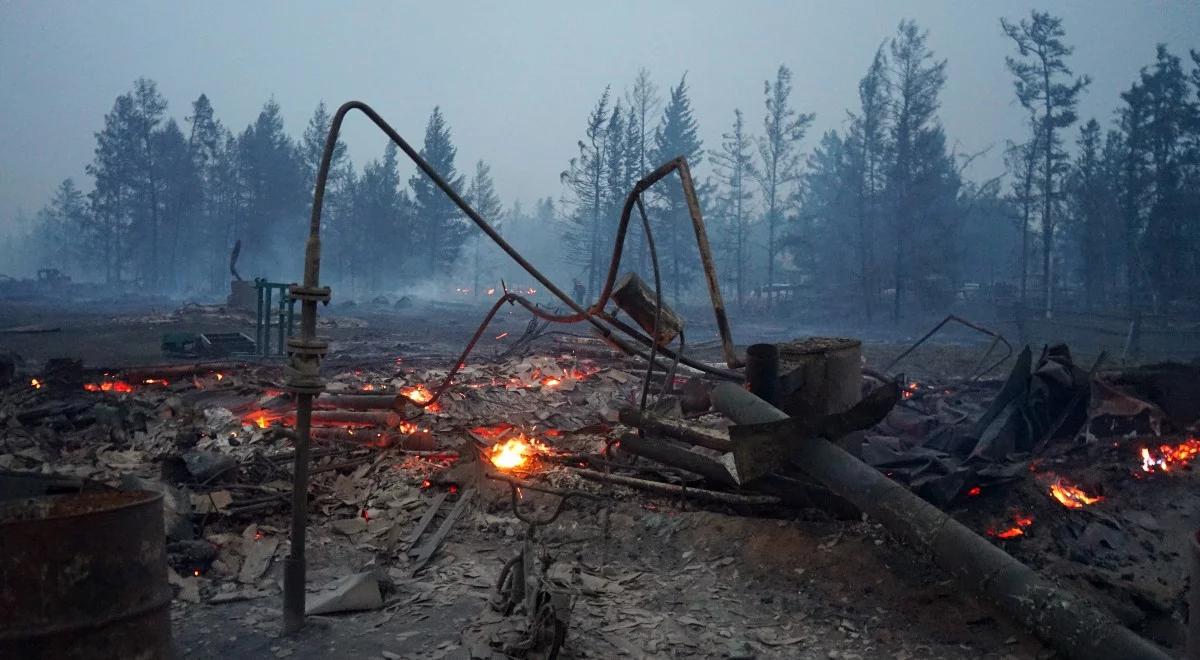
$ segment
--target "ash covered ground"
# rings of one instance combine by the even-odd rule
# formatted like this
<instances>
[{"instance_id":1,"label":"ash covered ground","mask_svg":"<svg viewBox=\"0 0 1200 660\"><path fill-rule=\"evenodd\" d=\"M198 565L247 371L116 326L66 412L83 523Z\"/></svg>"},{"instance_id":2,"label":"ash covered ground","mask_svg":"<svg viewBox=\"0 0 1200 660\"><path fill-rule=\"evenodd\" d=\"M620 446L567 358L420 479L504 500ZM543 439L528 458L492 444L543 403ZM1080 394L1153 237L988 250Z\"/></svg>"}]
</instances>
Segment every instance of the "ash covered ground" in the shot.
<instances>
[{"instance_id":1,"label":"ash covered ground","mask_svg":"<svg viewBox=\"0 0 1200 660\"><path fill-rule=\"evenodd\" d=\"M310 602L334 602L298 637L281 636L282 563L288 552L292 403L281 390L281 363L234 360L175 362L168 377L159 351L162 334L244 327L245 318L217 307L87 307L69 313L34 305L7 309L0 326L39 324L59 331L7 335L18 373L0 397L0 468L165 491L174 636L183 657L264 657L503 658L503 641L521 621L492 607L501 570L520 550L527 526L513 514L509 486L489 474L585 495L568 499L561 516L536 532L538 553L554 559L550 573L574 595L562 657L767 658L1014 658L1054 656L1041 643L865 515L851 518L776 501L718 502L689 491L738 493L665 465L621 453L619 409L636 405L644 368L590 337L559 333L534 336L524 313L500 314L436 408L388 410L375 419L331 420L314 441L308 543ZM1181 653L1186 577L1185 532L1200 525L1187 432L1147 435L1151 413L1089 417L1088 432L1071 433L1011 462L1003 476L970 473L937 505L1052 580L1084 595L1139 633ZM335 307L320 331L334 340L323 369L332 395L401 394L419 401L441 382L483 313L477 305L419 304L407 309L366 305ZM884 421L857 439L857 454L881 438L912 448L939 429L968 425L987 413L1002 390L1015 356L986 375L971 379L988 337L925 346L905 367L903 399ZM915 338L899 336L863 345L863 367L878 373ZM349 580L369 585L363 611L342 612L334 591ZM661 493L590 479L597 472L683 487L683 493ZM952 469L908 473L911 488L943 487ZM545 515L558 498L525 489L519 505ZM738 338L772 337L786 329L746 326ZM695 413L693 420L720 430L730 424L713 413ZM700 337L695 355L717 362L718 347ZM48 371L46 361L65 356L83 361ZM680 370L673 383L682 393L689 374ZM498 457L519 442L512 464ZM444 540L430 543L449 516Z\"/></svg>"}]
</instances>

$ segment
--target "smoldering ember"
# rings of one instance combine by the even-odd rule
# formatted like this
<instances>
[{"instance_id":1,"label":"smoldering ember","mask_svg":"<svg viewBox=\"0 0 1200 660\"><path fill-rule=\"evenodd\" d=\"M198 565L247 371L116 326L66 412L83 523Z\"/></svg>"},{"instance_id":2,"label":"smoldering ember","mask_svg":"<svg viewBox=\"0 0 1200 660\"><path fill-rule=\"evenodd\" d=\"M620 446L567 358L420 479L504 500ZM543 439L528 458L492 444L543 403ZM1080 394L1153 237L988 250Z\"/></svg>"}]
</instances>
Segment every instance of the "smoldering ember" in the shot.
<instances>
[{"instance_id":1,"label":"smoldering ember","mask_svg":"<svg viewBox=\"0 0 1200 660\"><path fill-rule=\"evenodd\" d=\"M739 7L659 3L626 11L538 4L443 7L292 4L239 41L231 9L20 4L0 7L0 54L23 71L7 75L0 203L0 617L0 658L676 658L1200 658L1200 52L1200 6L1088 4L1047 11L1010 6L762 4L751 26ZM43 168L86 173L36 192L50 201L30 219L4 216L37 187ZM162 38L162 51L124 58L129 25ZM324 97L301 132L284 109ZM232 26L222 47L192 33L199 25ZM67 72L48 52L88 62ZM109 88L112 70L133 87Z\"/></svg>"}]
</instances>

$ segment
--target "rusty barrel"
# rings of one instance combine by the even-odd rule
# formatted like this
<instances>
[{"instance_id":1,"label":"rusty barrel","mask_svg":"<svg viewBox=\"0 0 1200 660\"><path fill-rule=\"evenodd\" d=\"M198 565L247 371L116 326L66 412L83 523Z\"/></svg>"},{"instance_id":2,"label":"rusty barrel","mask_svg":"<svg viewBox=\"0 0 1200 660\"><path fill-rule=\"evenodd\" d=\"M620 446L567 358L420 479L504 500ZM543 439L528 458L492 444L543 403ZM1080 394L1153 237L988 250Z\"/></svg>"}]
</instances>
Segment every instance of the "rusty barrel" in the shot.
<instances>
[{"instance_id":1,"label":"rusty barrel","mask_svg":"<svg viewBox=\"0 0 1200 660\"><path fill-rule=\"evenodd\" d=\"M117 491L48 496L0 502L0 658L87 660L106 658L146 660L173 656L169 612L171 592L166 575L165 541L161 494L145 491Z\"/></svg>"}]
</instances>

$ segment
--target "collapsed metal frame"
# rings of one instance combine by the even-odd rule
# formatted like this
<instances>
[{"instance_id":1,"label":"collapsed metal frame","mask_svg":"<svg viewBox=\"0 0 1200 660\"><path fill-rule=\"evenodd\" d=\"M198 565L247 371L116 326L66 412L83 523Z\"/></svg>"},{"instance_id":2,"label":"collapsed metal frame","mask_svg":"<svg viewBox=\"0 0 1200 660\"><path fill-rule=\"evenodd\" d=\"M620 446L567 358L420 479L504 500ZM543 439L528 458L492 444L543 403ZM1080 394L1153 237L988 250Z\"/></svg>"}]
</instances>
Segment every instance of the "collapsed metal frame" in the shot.
<instances>
[{"instance_id":1,"label":"collapsed metal frame","mask_svg":"<svg viewBox=\"0 0 1200 660\"><path fill-rule=\"evenodd\" d=\"M325 389L319 366L329 344L316 336L317 303L329 303L331 289L320 285L320 226L327 180L342 123L352 109L364 114L485 234L547 290L573 311L568 314L552 314L519 295L506 292L494 306L428 405L442 395L487 325L503 303L517 303L542 320L564 323L589 322L602 337L626 353L647 359L653 369L655 351L691 367L723 378L742 379L735 370L741 366L734 350L730 328L693 179L685 157L680 156L663 164L637 182L627 196L622 209L609 270L598 300L586 309L534 267L449 185L442 176L371 107L360 101L350 101L339 107L331 121L316 179L305 257L303 283L289 286L290 299L301 302L300 335L287 338L289 359L285 369L286 389L297 396L290 553L285 561L283 611L285 632L294 633L304 626L306 566L305 552L312 411L314 398ZM640 194L674 172L678 173L697 243L728 370L716 368L671 351L605 312L617 278L627 230L635 204L644 215ZM646 352L621 340L613 333L615 329L647 347Z\"/></svg>"}]
</instances>

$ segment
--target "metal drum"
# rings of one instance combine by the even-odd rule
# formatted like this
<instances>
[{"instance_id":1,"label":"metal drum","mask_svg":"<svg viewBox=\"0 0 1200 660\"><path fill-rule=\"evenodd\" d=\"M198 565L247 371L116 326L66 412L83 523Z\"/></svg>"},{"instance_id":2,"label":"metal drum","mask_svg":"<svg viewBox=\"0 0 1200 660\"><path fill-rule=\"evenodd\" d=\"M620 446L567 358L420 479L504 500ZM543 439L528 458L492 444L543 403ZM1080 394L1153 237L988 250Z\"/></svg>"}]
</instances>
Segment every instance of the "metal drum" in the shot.
<instances>
[{"instance_id":1,"label":"metal drum","mask_svg":"<svg viewBox=\"0 0 1200 660\"><path fill-rule=\"evenodd\" d=\"M59 495L0 502L0 658L88 660L104 658L143 660L173 657L169 611L171 592L166 575L165 542L161 494L145 491L116 491Z\"/></svg>"}]
</instances>

